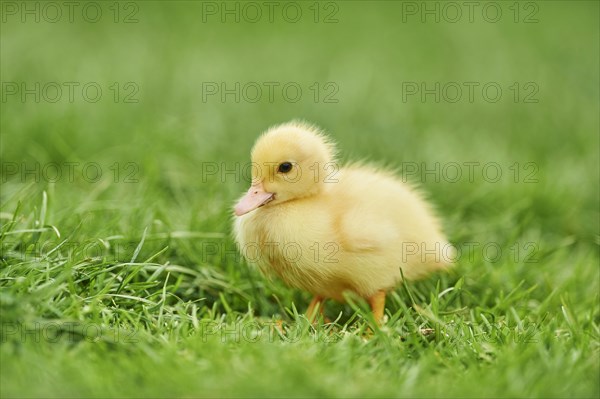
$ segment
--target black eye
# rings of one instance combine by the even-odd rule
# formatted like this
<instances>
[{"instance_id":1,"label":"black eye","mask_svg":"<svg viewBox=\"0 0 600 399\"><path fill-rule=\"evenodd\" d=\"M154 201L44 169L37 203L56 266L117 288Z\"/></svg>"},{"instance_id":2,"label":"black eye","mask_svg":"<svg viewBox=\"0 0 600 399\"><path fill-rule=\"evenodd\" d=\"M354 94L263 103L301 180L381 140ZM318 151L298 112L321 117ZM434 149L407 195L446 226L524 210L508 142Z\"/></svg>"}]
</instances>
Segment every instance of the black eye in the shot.
<instances>
[{"instance_id":1,"label":"black eye","mask_svg":"<svg viewBox=\"0 0 600 399\"><path fill-rule=\"evenodd\" d=\"M284 162L280 164L278 168L278 172L285 173L287 173L291 171L293 165L289 162Z\"/></svg>"}]
</instances>

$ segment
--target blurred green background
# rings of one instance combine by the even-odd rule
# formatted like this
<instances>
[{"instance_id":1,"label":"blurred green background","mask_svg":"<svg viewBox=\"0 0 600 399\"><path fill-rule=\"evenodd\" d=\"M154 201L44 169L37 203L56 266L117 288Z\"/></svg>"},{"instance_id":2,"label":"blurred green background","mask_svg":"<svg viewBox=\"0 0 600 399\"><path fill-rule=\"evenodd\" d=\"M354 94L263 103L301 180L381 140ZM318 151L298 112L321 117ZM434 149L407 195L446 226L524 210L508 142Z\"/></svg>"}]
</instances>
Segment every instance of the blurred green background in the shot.
<instances>
[{"instance_id":1,"label":"blurred green background","mask_svg":"<svg viewBox=\"0 0 600 399\"><path fill-rule=\"evenodd\" d=\"M271 17L266 2L149 1L77 3L72 12L61 2L3 2L0 36L2 189L0 195L2 234L2 396L254 396L258 395L315 396L480 395L495 396L598 396L599 127L599 3L594 1L478 2L471 11L463 2L275 2ZM291 303L303 310L309 296L263 278L236 256L230 234L231 206L249 182L240 174L220 174L248 162L252 142L266 127L296 118L318 124L338 142L343 161L364 159L402 169L429 194L453 243L497 243L504 256L492 260L480 251L459 260L454 274L434 277L412 286L419 303L437 316L428 319L400 292L388 305L392 331L403 330L409 316L419 323L447 321L481 322L480 315L511 325L527 319L541 329L537 345L500 344L484 348L470 341L401 344L392 333L367 342L342 337L336 345L303 340L298 345L236 345L199 341L198 319L237 324L251 309L254 317L289 317ZM68 339L59 343L27 342L13 328L52 320L96 324L138 330L139 345L93 343ZM451 286L462 294L437 306L439 292ZM343 310L345 321L354 310L347 305L333 305L333 316ZM500 170L498 182L482 172L489 164ZM75 244L70 251L50 249L64 240ZM98 254L84 251L85 243L100 243ZM460 164L460 179L445 168L452 163ZM284 93L283 86L301 87L296 102L294 89ZM475 162L473 179L468 177L469 162ZM63 176L54 179L54 165L58 165ZM262 88L261 98L254 102L256 86ZM208 174L208 165L217 165L217 174ZM525 259L533 247L534 264ZM454 102L456 86L463 96ZM91 102L98 86L103 93Z\"/></svg>"}]
</instances>

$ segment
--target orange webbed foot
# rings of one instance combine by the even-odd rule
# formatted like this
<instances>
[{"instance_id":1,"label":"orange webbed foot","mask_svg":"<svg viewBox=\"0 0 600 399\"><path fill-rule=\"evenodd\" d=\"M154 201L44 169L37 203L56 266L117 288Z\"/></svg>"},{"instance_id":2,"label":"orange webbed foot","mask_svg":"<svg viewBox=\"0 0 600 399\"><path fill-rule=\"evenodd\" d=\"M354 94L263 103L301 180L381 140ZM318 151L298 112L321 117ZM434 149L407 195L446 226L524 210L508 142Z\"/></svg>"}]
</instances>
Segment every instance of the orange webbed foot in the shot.
<instances>
[{"instance_id":1,"label":"orange webbed foot","mask_svg":"<svg viewBox=\"0 0 600 399\"><path fill-rule=\"evenodd\" d=\"M385 306L385 302L386 292L381 289L367 299L370 306L372 310L374 318L378 325L380 325L383 323Z\"/></svg>"}]
</instances>

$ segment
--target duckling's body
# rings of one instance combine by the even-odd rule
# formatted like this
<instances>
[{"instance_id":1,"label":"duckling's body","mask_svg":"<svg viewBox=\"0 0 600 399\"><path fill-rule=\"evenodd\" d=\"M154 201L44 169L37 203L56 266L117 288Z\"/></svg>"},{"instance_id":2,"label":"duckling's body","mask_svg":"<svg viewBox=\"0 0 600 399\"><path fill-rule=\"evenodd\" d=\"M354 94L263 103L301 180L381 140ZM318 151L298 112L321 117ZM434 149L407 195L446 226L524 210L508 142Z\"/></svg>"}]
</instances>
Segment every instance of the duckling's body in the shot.
<instances>
[{"instance_id":1,"label":"duckling's body","mask_svg":"<svg viewBox=\"0 0 600 399\"><path fill-rule=\"evenodd\" d=\"M327 298L343 301L343 292L351 291L370 301L377 316L382 317L385 292L393 288L401 281L402 275L409 280L420 278L448 264L447 251L449 247L429 206L417 192L390 173L369 166L355 165L339 168L333 161L334 145L314 127L296 123L289 123L271 129L258 140L253 150L252 159L258 167L252 187L236 206L235 237L243 254L251 263L255 263L266 273L276 275L289 285L311 292L315 297L311 308ZM288 162L293 165L290 171L280 165Z\"/></svg>"}]
</instances>

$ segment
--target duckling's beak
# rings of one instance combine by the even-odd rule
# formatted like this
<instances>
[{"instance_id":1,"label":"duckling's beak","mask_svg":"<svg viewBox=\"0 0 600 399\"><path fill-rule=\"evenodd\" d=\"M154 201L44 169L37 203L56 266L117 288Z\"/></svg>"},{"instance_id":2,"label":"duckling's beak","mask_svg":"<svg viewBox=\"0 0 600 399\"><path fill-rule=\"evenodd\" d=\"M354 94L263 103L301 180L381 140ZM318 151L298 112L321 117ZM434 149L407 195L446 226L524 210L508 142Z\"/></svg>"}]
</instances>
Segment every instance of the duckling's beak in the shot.
<instances>
[{"instance_id":1,"label":"duckling's beak","mask_svg":"<svg viewBox=\"0 0 600 399\"><path fill-rule=\"evenodd\" d=\"M241 216L269 202L274 199L274 193L265 192L262 182L257 182L252 185L248 191L238 202L235 206L234 209L236 216Z\"/></svg>"}]
</instances>

